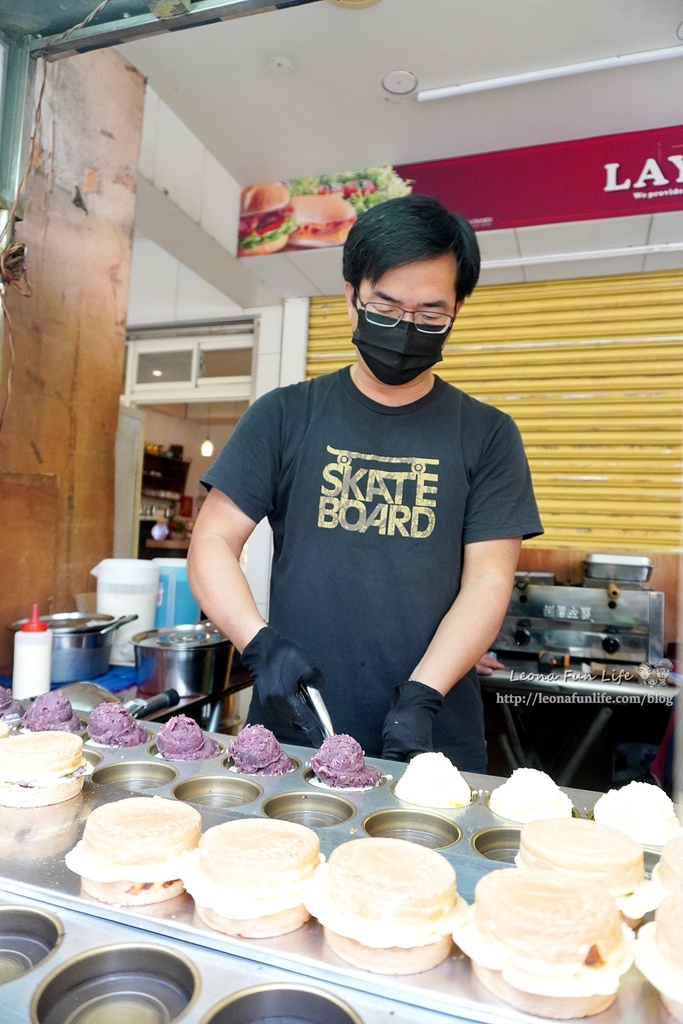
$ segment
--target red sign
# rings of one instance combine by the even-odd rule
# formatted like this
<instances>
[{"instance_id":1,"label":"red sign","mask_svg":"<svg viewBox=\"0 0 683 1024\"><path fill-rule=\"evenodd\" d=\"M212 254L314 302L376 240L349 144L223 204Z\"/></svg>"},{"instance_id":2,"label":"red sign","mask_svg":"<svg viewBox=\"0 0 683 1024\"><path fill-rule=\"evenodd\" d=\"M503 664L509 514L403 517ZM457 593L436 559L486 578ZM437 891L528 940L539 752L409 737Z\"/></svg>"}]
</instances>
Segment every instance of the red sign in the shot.
<instances>
[{"instance_id":1,"label":"red sign","mask_svg":"<svg viewBox=\"0 0 683 1024\"><path fill-rule=\"evenodd\" d=\"M412 180L412 192L430 195L440 200L446 207L467 217L477 231L683 210L683 125L666 128L591 138L400 166L393 168L402 178Z\"/></svg>"}]
</instances>

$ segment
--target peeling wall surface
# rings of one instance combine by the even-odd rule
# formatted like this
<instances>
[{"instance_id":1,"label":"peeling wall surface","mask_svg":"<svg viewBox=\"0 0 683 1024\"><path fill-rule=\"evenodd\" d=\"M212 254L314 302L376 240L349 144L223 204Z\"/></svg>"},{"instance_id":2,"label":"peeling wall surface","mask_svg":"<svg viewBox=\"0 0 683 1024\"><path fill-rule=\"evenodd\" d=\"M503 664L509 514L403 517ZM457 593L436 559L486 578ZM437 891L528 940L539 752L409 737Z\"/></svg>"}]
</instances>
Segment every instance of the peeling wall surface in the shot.
<instances>
[{"instance_id":1,"label":"peeling wall surface","mask_svg":"<svg viewBox=\"0 0 683 1024\"><path fill-rule=\"evenodd\" d=\"M39 602L42 614L74 609L74 594L93 589L92 567L113 552L114 452L123 367L137 170L142 124L145 80L117 52L102 50L49 64L34 159L26 187L24 219L17 225L16 238L27 245L28 278L32 293L28 299L11 290L8 299L15 351L12 389L0 443L0 546L4 581L0 592L0 626L29 613L31 602ZM55 502L54 515L37 514L35 503L50 478ZM0 668L7 667L11 658L11 633L0 627ZM6 328L2 363L4 384L10 359ZM40 62L35 79L38 98L45 68Z\"/></svg>"}]
</instances>

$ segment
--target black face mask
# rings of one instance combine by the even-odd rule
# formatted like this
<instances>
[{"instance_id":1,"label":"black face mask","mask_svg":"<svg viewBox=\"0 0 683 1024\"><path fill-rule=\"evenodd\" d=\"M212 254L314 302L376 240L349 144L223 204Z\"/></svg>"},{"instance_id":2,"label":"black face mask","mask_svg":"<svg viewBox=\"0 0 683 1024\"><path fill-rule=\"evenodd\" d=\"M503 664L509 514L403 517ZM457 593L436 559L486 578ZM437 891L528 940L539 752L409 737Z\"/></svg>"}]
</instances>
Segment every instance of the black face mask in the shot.
<instances>
[{"instance_id":1,"label":"black face mask","mask_svg":"<svg viewBox=\"0 0 683 1024\"><path fill-rule=\"evenodd\" d=\"M357 326L352 339L362 355L364 361L374 376L383 383L389 385L398 385L410 382L420 374L442 360L442 347L449 333L432 334L418 331L412 322L400 322L394 327L381 327L367 321L363 310L359 309Z\"/></svg>"}]
</instances>

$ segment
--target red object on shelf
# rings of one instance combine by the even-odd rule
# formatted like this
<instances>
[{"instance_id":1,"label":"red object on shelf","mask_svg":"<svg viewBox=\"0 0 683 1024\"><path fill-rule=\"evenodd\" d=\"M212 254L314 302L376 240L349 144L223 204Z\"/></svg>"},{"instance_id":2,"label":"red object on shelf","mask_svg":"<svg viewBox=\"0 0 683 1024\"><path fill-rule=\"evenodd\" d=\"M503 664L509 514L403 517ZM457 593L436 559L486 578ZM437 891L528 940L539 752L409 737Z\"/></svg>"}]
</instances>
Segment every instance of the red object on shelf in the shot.
<instances>
[{"instance_id":1,"label":"red object on shelf","mask_svg":"<svg viewBox=\"0 0 683 1024\"><path fill-rule=\"evenodd\" d=\"M193 513L193 497L184 494L180 499L179 503L178 516L186 518L191 518Z\"/></svg>"}]
</instances>

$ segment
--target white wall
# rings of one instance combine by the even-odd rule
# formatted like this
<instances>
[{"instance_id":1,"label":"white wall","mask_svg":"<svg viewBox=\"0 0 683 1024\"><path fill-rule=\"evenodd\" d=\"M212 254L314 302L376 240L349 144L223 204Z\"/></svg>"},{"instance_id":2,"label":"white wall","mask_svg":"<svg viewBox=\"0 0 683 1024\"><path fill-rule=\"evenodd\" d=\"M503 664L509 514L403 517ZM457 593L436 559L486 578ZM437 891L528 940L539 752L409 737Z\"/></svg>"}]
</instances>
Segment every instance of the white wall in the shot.
<instances>
[{"instance_id":1,"label":"white wall","mask_svg":"<svg viewBox=\"0 0 683 1024\"><path fill-rule=\"evenodd\" d=\"M211 425L209 429L210 437L214 444L214 456L210 458L203 457L200 452L200 447L207 434L207 427L205 423L180 419L153 410L148 406L146 410L146 418L144 434L146 443L160 444L165 448L178 444L182 445L184 449L183 459L191 459L186 488L186 494L194 498L206 495L206 490L199 484L199 478L210 466L227 439L232 429L230 425Z\"/></svg>"}]
</instances>

